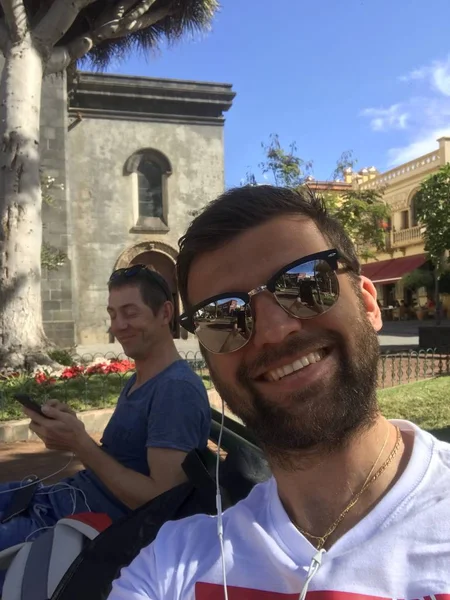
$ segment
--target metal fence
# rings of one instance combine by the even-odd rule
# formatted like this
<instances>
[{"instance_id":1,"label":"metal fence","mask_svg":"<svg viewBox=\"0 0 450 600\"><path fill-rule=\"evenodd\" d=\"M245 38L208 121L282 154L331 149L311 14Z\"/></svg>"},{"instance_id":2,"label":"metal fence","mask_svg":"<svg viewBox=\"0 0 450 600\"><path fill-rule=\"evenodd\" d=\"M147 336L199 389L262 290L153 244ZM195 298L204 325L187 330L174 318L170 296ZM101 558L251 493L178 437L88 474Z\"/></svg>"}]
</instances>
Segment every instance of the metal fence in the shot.
<instances>
[{"instance_id":1,"label":"metal fence","mask_svg":"<svg viewBox=\"0 0 450 600\"><path fill-rule=\"evenodd\" d=\"M59 357L59 361L65 361L66 365L56 373L42 371L33 375L25 373L13 373L0 375L0 421L21 418L22 414L21 407L14 399L14 394L20 392L29 394L39 402L43 402L52 397L68 403L77 410L111 407L115 405L121 390L133 372L133 364L122 354L96 354L79 356L66 354ZM450 375L450 350L446 353L427 350L396 352L383 352L380 358L378 373L378 388L386 388L445 375ZM212 388L212 384L207 366L200 352L179 353L202 379L206 389Z\"/></svg>"},{"instance_id":2,"label":"metal fence","mask_svg":"<svg viewBox=\"0 0 450 600\"><path fill-rule=\"evenodd\" d=\"M381 354L378 371L378 388L386 388L413 382L446 375L450 375L450 347L448 352L436 351L432 349L412 351L396 352L384 352Z\"/></svg>"}]
</instances>

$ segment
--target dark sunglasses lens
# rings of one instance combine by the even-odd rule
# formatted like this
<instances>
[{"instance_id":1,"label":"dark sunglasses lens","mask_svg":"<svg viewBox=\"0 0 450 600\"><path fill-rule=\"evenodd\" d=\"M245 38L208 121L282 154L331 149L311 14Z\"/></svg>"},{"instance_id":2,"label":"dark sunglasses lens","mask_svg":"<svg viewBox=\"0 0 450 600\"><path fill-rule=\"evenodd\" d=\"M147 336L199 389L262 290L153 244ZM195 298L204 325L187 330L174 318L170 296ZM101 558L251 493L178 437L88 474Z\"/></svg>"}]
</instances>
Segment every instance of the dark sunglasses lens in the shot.
<instances>
[{"instance_id":1,"label":"dark sunglasses lens","mask_svg":"<svg viewBox=\"0 0 450 600\"><path fill-rule=\"evenodd\" d=\"M225 353L235 351L245 345L251 335L253 324L250 306L241 299L230 297L213 302L203 307L194 313L193 320L195 328L195 332L201 344L208 350L214 353Z\"/></svg>"},{"instance_id":2,"label":"dark sunglasses lens","mask_svg":"<svg viewBox=\"0 0 450 600\"><path fill-rule=\"evenodd\" d=\"M339 296L339 286L336 274L328 263L322 260L315 260L295 267L285 272L277 281L275 287L275 295L279 304L289 313L298 318L306 319L314 317L327 311L336 303Z\"/></svg>"},{"instance_id":3,"label":"dark sunglasses lens","mask_svg":"<svg viewBox=\"0 0 450 600\"><path fill-rule=\"evenodd\" d=\"M124 277L128 277L136 275L136 274L142 270L142 266L140 265L135 265L135 266L124 268L119 269L115 271L111 274L109 282L110 281L114 281L114 280L124 276Z\"/></svg>"}]
</instances>

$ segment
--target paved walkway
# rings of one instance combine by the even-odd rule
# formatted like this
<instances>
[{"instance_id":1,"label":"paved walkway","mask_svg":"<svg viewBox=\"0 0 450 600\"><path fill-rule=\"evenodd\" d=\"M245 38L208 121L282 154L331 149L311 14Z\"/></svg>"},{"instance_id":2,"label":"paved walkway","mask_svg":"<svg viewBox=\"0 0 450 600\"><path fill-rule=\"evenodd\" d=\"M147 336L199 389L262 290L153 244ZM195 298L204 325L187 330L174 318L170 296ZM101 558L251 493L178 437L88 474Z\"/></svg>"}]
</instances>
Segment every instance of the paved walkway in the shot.
<instances>
[{"instance_id":1,"label":"paved walkway","mask_svg":"<svg viewBox=\"0 0 450 600\"><path fill-rule=\"evenodd\" d=\"M75 459L65 468L70 459L70 454L66 453L62 454L54 451L47 450L42 442L16 442L11 444L0 444L0 482L19 481L32 474L36 475L40 478L46 477L54 473L63 469L61 472L49 478L47 483L53 483L76 473L83 466ZM100 436L93 436L96 441L99 441Z\"/></svg>"}]
</instances>

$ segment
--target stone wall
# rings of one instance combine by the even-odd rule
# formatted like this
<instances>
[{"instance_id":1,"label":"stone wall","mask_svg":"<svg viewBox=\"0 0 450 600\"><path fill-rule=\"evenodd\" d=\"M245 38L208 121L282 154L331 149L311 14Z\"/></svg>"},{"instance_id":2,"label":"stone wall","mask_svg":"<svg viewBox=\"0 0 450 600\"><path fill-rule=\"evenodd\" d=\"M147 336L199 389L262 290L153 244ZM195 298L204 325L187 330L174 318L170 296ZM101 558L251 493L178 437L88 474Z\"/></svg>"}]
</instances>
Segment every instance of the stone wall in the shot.
<instances>
[{"instance_id":1,"label":"stone wall","mask_svg":"<svg viewBox=\"0 0 450 600\"><path fill-rule=\"evenodd\" d=\"M62 347L70 347L74 345L74 324L72 300L72 264L70 258L70 220L68 198L69 189L68 174L68 159L66 141L66 135L68 123L66 78L62 74L44 78L42 94L41 121L41 163L43 174L55 178L55 183L64 187L51 190L52 200L51 205L44 203L42 211L43 225L43 241L64 252L68 257L65 263L55 271L42 271L42 302L44 329L49 338Z\"/></svg>"},{"instance_id":2,"label":"stone wall","mask_svg":"<svg viewBox=\"0 0 450 600\"><path fill-rule=\"evenodd\" d=\"M77 291L76 338L79 344L107 343L109 322L106 311L108 277L123 253L134 246L146 242L163 242L169 255L176 256L177 242L192 218L191 211L198 209L223 191L224 183L223 148L223 128L221 124L216 125L185 123L148 122L87 117L73 125L68 138L71 161L70 177L73 230L74 283ZM132 176L124 174L124 166L128 158L136 152L146 148L156 149L168 158L174 170L167 180L169 207L168 222L169 230L165 232L149 231L133 232L136 221L136 179Z\"/></svg>"}]
</instances>

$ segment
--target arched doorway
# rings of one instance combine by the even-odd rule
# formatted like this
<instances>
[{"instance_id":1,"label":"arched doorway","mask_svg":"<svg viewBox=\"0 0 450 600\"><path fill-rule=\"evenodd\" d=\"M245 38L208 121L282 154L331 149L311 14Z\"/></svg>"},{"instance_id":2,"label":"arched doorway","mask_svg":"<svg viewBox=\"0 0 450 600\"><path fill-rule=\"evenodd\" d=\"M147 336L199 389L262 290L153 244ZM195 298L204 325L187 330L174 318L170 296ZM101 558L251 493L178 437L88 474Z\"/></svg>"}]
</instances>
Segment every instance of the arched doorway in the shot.
<instances>
[{"instance_id":1,"label":"arched doorway","mask_svg":"<svg viewBox=\"0 0 450 600\"><path fill-rule=\"evenodd\" d=\"M166 279L172 294L174 309L174 317L172 325L172 334L175 339L180 338L180 327L179 323L180 303L176 279L175 264L177 253L171 246L162 242L142 242L132 247L128 248L120 255L114 269L124 268L136 264L143 264L151 266L155 269ZM110 333L110 343L114 340Z\"/></svg>"},{"instance_id":2,"label":"arched doorway","mask_svg":"<svg viewBox=\"0 0 450 600\"><path fill-rule=\"evenodd\" d=\"M172 324L172 333L174 338L178 339L180 335L179 326L179 309L178 294L175 271L175 265L172 259L165 254L156 250L150 250L137 255L130 263L130 266L137 264L144 264L154 269L160 273L168 283L172 296L174 307L174 318Z\"/></svg>"}]
</instances>

